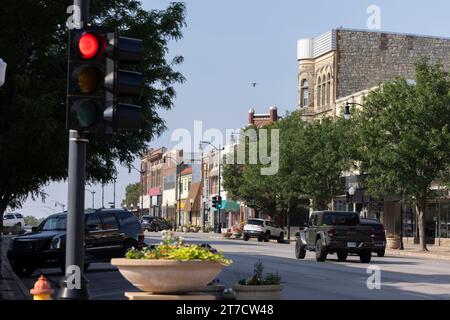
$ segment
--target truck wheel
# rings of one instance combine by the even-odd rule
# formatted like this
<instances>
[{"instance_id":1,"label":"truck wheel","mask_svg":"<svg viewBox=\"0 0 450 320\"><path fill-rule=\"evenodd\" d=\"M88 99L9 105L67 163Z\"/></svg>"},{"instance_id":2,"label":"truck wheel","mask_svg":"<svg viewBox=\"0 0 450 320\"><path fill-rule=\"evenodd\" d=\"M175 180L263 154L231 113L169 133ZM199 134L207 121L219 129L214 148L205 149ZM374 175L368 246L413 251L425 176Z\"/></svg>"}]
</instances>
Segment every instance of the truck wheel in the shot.
<instances>
[{"instance_id":1,"label":"truck wheel","mask_svg":"<svg viewBox=\"0 0 450 320\"><path fill-rule=\"evenodd\" d=\"M321 239L318 239L316 242L315 253L316 255L316 259L318 262L322 262L326 261L327 255L326 247L322 245L322 243Z\"/></svg>"},{"instance_id":2,"label":"truck wheel","mask_svg":"<svg viewBox=\"0 0 450 320\"><path fill-rule=\"evenodd\" d=\"M264 239L264 242L269 242L271 237L270 232L271 231L267 231Z\"/></svg>"},{"instance_id":3,"label":"truck wheel","mask_svg":"<svg viewBox=\"0 0 450 320\"><path fill-rule=\"evenodd\" d=\"M377 256L380 257L384 257L385 255L385 249L381 249L383 250L379 250L377 253Z\"/></svg>"},{"instance_id":4,"label":"truck wheel","mask_svg":"<svg viewBox=\"0 0 450 320\"><path fill-rule=\"evenodd\" d=\"M348 256L348 252L340 251L337 252L338 261L342 262L346 261L346 260Z\"/></svg>"},{"instance_id":5,"label":"truck wheel","mask_svg":"<svg viewBox=\"0 0 450 320\"><path fill-rule=\"evenodd\" d=\"M277 240L278 243L284 243L284 234L285 233L281 232L278 239Z\"/></svg>"},{"instance_id":6,"label":"truck wheel","mask_svg":"<svg viewBox=\"0 0 450 320\"><path fill-rule=\"evenodd\" d=\"M249 236L245 234L243 236L243 240L245 241L249 241Z\"/></svg>"},{"instance_id":7,"label":"truck wheel","mask_svg":"<svg viewBox=\"0 0 450 320\"><path fill-rule=\"evenodd\" d=\"M305 246L302 245L300 240L301 239L297 238L295 246L295 254L297 259L304 259L306 255L306 250Z\"/></svg>"},{"instance_id":8,"label":"truck wheel","mask_svg":"<svg viewBox=\"0 0 450 320\"><path fill-rule=\"evenodd\" d=\"M370 250L365 250L360 252L360 259L361 263L370 263L371 261L372 254Z\"/></svg>"}]
</instances>

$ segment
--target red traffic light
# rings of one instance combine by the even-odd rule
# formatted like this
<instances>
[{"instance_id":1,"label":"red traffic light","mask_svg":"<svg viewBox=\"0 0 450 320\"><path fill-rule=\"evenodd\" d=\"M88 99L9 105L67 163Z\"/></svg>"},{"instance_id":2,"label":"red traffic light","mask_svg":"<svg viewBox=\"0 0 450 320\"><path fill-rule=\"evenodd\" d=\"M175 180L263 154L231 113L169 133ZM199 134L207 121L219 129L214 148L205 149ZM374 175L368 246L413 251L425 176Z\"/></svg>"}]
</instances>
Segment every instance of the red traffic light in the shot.
<instances>
[{"instance_id":1,"label":"red traffic light","mask_svg":"<svg viewBox=\"0 0 450 320\"><path fill-rule=\"evenodd\" d=\"M97 55L100 48L99 40L98 39L94 34L90 33L86 33L80 37L78 44L78 48L82 56L82 58L87 59L91 59Z\"/></svg>"}]
</instances>

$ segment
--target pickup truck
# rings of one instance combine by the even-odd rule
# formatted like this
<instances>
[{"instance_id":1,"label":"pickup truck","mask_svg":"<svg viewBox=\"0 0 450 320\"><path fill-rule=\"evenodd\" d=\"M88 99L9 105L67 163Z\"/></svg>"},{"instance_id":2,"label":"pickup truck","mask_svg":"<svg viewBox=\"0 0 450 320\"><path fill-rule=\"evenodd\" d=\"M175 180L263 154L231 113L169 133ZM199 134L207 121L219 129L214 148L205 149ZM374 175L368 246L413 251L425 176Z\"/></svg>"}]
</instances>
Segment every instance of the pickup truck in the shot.
<instances>
[{"instance_id":1,"label":"pickup truck","mask_svg":"<svg viewBox=\"0 0 450 320\"><path fill-rule=\"evenodd\" d=\"M370 263L372 254L373 246L374 230L369 226L360 224L359 214L355 212L325 211L321 211L312 213L308 222L308 226L296 234L295 254L297 259L304 259L307 251L314 251L317 261L322 262L326 261L327 255L336 253L339 261L345 261L350 253L359 255L361 263Z\"/></svg>"}]
</instances>

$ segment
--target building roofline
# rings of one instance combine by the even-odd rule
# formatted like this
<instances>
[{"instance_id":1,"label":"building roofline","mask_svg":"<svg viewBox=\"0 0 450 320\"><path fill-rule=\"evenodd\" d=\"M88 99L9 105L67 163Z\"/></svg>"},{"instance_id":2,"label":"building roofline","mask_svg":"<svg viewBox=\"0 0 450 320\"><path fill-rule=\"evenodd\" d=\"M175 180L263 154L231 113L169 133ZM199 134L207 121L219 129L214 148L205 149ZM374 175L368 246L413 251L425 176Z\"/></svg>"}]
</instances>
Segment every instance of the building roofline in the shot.
<instances>
[{"instance_id":1,"label":"building roofline","mask_svg":"<svg viewBox=\"0 0 450 320\"><path fill-rule=\"evenodd\" d=\"M414 37L427 38L445 40L450 40L450 35L449 37L439 36L435 36L419 34L406 33L378 30L360 29L354 28L337 28L335 29L330 30L333 31L346 31L355 32L376 33L382 33L390 35L395 35L410 36Z\"/></svg>"}]
</instances>

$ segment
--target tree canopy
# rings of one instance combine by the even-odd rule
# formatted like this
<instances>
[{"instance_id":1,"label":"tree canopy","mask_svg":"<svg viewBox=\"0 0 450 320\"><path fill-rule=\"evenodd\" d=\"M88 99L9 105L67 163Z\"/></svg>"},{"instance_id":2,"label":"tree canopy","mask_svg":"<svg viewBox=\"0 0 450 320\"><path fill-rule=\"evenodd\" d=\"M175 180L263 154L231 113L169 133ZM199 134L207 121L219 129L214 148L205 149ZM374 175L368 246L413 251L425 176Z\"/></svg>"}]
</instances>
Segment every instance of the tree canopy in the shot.
<instances>
[{"instance_id":1,"label":"tree canopy","mask_svg":"<svg viewBox=\"0 0 450 320\"><path fill-rule=\"evenodd\" d=\"M126 188L125 199L122 200L121 207L129 208L132 207L136 208L138 207L141 194L141 183L137 183L133 184L129 184Z\"/></svg>"},{"instance_id":2,"label":"tree canopy","mask_svg":"<svg viewBox=\"0 0 450 320\"><path fill-rule=\"evenodd\" d=\"M51 181L59 181L67 178L68 134L65 127L68 30L65 23L69 16L66 11L71 2L57 0L39 1L27 0L23 1L5 0L0 7L0 55L8 64L6 83L0 90L0 215L7 207L18 208L28 195L43 196L42 188ZM107 0L102 1L91 1L91 21L95 24L117 27L122 35L144 39L145 59L139 67L143 72L145 85L138 105L142 106L144 125L140 131L115 134L112 138L100 135L91 135L87 151L87 178L92 182L111 182L116 174L115 162L128 164L146 148L146 144L166 129L164 121L158 114L158 109L172 109L175 95L174 85L185 80L174 68L184 60L179 56L168 59L168 41L181 39L185 20L185 5L181 3L172 3L164 10L145 11L138 0Z\"/></svg>"},{"instance_id":3,"label":"tree canopy","mask_svg":"<svg viewBox=\"0 0 450 320\"><path fill-rule=\"evenodd\" d=\"M412 84L400 78L388 83L384 84L378 89L370 93L365 101L364 108L358 116L358 132L360 139L359 149L364 170L367 174L366 183L370 194L376 196L395 195L402 196L407 200L411 200L415 203L419 219L419 230L422 249L426 250L425 233L425 213L427 201L432 194L432 182L448 183L450 175L450 78L441 65L429 65L426 60L422 60L417 63L416 68L417 79L416 84Z\"/></svg>"}]
</instances>

